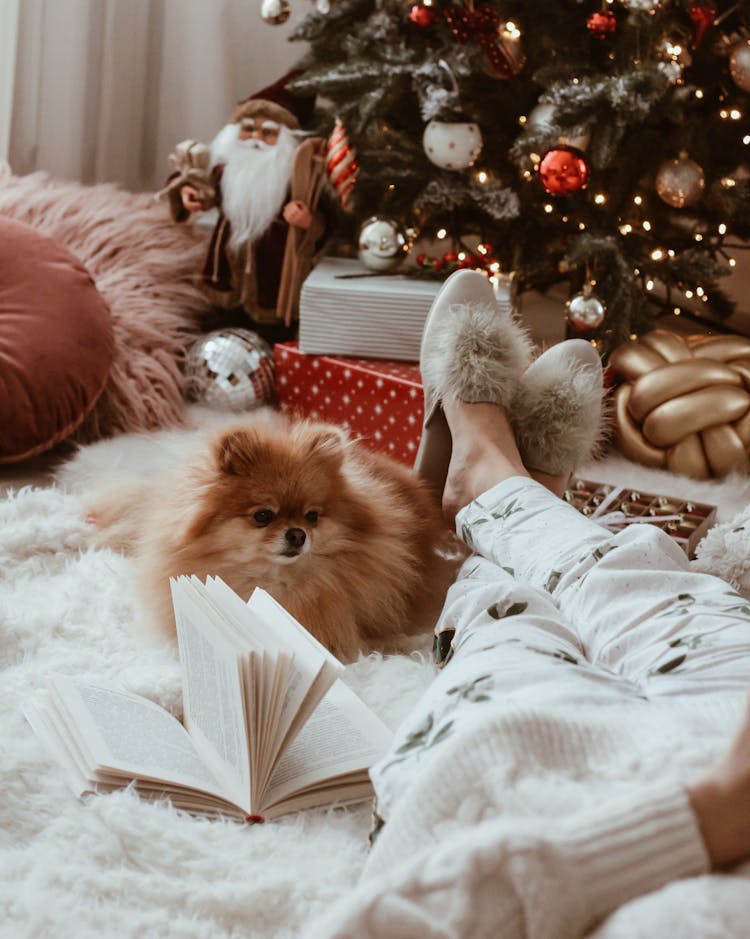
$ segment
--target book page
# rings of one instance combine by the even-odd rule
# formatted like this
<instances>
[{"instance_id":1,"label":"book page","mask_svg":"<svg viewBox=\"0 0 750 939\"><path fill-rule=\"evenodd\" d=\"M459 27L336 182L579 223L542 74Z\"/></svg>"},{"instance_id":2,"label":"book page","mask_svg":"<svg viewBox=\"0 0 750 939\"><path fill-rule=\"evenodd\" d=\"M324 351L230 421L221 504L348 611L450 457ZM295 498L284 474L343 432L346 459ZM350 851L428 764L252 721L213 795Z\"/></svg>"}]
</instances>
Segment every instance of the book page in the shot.
<instances>
[{"instance_id":1,"label":"book page","mask_svg":"<svg viewBox=\"0 0 750 939\"><path fill-rule=\"evenodd\" d=\"M264 749L268 767L272 766L280 751L287 745L321 700L323 696L343 670L342 664L292 616L262 588L256 588L246 605L220 578L210 578L206 584L206 590L215 602L236 618L237 625L245 628L249 637L256 636L270 649L289 660L283 698L277 713L277 726L263 728L268 735L270 745Z\"/></svg>"},{"instance_id":2,"label":"book page","mask_svg":"<svg viewBox=\"0 0 750 939\"><path fill-rule=\"evenodd\" d=\"M228 798L240 805L252 803L249 747L241 664L236 648L223 635L220 627L214 625L206 609L193 602L190 585L181 580L171 581L183 680L184 724L203 760L220 780Z\"/></svg>"},{"instance_id":3,"label":"book page","mask_svg":"<svg viewBox=\"0 0 750 939\"><path fill-rule=\"evenodd\" d=\"M51 703L80 746L80 751L90 757L92 769L113 770L128 778L148 778L190 787L223 796L221 784L205 765L185 729L175 717L156 704L137 695L79 683L62 676L54 676L50 679Z\"/></svg>"},{"instance_id":4,"label":"book page","mask_svg":"<svg viewBox=\"0 0 750 939\"><path fill-rule=\"evenodd\" d=\"M263 806L277 803L307 787L334 776L368 770L385 752L391 741L393 734L340 679L333 686L285 753L281 755L263 798Z\"/></svg>"}]
</instances>

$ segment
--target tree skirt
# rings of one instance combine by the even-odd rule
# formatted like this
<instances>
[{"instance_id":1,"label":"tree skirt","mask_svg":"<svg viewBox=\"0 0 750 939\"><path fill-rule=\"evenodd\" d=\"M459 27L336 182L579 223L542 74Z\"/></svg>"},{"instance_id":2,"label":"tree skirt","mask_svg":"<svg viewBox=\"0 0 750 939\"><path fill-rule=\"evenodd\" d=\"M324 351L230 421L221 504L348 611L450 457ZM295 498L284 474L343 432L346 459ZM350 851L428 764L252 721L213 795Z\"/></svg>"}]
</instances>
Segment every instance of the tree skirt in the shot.
<instances>
[{"instance_id":1,"label":"tree skirt","mask_svg":"<svg viewBox=\"0 0 750 939\"><path fill-rule=\"evenodd\" d=\"M58 488L24 488L0 500L0 614L2 670L0 709L3 730L0 759L0 933L11 938L53 936L57 939L164 936L174 939L281 939L299 936L305 924L355 883L365 857L370 805L311 810L259 826L213 821L180 813L163 804L142 803L130 790L80 803L68 790L62 772L41 747L20 713L21 703L43 686L45 676L52 671L141 693L179 714L180 690L177 659L172 648L146 646L133 637L129 560L108 551L85 548L85 527L76 497ZM706 877L673 886L622 908L598 931L600 937L673 934L683 939L745 935L749 882L739 878ZM392 657L366 656L347 668L345 679L386 722L394 727L420 694L432 675L427 639L422 653ZM721 504L724 521L749 502L750 480L694 483L610 458L583 471L589 477ZM715 531L710 567L742 581L744 562L728 557L727 524ZM121 449L131 444L122 438L98 445ZM744 535L736 553L750 557L750 546Z\"/></svg>"}]
</instances>

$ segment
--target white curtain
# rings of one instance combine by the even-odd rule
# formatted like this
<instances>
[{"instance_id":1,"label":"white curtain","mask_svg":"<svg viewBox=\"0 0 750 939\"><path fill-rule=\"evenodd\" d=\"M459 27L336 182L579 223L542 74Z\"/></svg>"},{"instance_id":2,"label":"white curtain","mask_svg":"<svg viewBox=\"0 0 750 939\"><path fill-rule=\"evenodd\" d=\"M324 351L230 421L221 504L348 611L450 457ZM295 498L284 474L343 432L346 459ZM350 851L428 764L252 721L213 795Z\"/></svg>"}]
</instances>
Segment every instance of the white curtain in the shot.
<instances>
[{"instance_id":1,"label":"white curtain","mask_svg":"<svg viewBox=\"0 0 750 939\"><path fill-rule=\"evenodd\" d=\"M9 151L10 129L13 99L13 90L16 55L16 40L18 32L18 21L20 0L0 0L0 162L8 159Z\"/></svg>"},{"instance_id":2,"label":"white curtain","mask_svg":"<svg viewBox=\"0 0 750 939\"><path fill-rule=\"evenodd\" d=\"M188 137L209 141L228 117L236 101L264 87L287 71L305 51L303 44L287 42L288 32L312 7L298 0L287 23L275 28L260 19L259 0L0 0L0 158L6 155L14 172L19 175L42 169L58 177L86 182L113 181L132 191L160 189L167 172L167 156L177 142Z\"/></svg>"}]
</instances>

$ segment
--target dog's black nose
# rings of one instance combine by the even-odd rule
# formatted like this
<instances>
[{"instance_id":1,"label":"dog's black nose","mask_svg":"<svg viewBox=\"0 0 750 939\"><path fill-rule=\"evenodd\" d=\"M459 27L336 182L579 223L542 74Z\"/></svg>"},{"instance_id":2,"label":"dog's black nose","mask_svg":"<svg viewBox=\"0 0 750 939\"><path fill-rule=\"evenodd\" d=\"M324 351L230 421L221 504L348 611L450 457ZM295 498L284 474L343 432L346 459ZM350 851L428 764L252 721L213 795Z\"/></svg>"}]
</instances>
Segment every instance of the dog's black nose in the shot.
<instances>
[{"instance_id":1,"label":"dog's black nose","mask_svg":"<svg viewBox=\"0 0 750 939\"><path fill-rule=\"evenodd\" d=\"M288 544L293 547L298 548L302 547L306 539L306 532L300 528L297 527L288 529L285 533L285 539Z\"/></svg>"}]
</instances>

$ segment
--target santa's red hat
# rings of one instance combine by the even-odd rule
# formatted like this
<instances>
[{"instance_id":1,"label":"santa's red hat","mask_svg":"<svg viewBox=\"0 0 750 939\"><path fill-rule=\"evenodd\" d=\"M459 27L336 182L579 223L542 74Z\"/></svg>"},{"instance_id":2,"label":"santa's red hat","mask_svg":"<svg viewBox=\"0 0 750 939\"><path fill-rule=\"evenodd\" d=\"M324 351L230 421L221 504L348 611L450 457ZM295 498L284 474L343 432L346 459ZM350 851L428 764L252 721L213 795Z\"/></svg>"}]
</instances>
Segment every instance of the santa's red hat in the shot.
<instances>
[{"instance_id":1,"label":"santa's red hat","mask_svg":"<svg viewBox=\"0 0 750 939\"><path fill-rule=\"evenodd\" d=\"M297 131L312 115L314 108L314 97L304 97L293 94L287 86L303 71L299 69L289 72L277 81L258 92L239 102L231 118L231 123L238 123L245 119L259 114Z\"/></svg>"}]
</instances>

